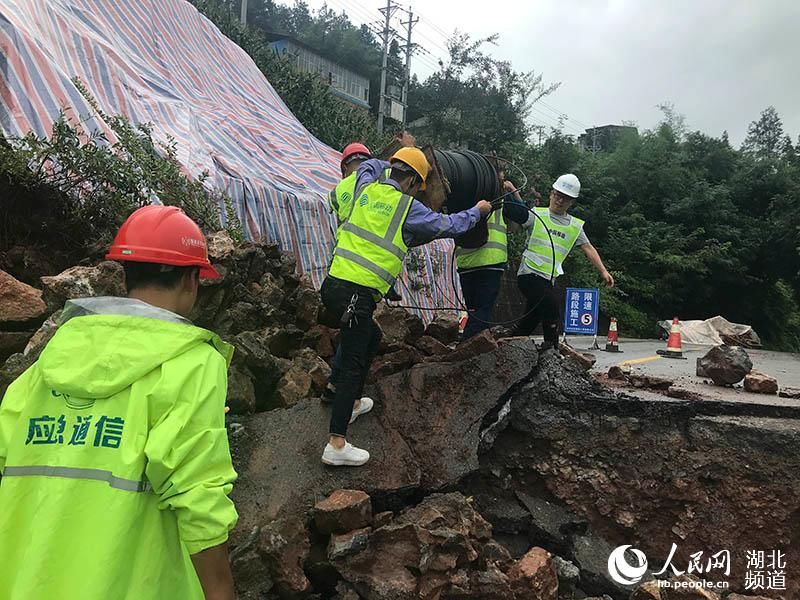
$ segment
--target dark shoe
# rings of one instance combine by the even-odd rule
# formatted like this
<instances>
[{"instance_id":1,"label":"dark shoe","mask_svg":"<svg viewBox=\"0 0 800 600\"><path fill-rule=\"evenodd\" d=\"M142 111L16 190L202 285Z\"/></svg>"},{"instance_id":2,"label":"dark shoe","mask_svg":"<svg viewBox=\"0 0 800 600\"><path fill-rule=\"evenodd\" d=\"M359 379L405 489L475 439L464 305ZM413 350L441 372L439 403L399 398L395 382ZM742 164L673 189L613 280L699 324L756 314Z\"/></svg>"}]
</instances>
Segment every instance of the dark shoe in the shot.
<instances>
[{"instance_id":1,"label":"dark shoe","mask_svg":"<svg viewBox=\"0 0 800 600\"><path fill-rule=\"evenodd\" d=\"M327 385L320 398L323 403L332 403L335 398L336 390L329 385Z\"/></svg>"},{"instance_id":2,"label":"dark shoe","mask_svg":"<svg viewBox=\"0 0 800 600\"><path fill-rule=\"evenodd\" d=\"M544 341L543 343L539 345L539 351L542 352L555 349L557 344L551 341Z\"/></svg>"}]
</instances>

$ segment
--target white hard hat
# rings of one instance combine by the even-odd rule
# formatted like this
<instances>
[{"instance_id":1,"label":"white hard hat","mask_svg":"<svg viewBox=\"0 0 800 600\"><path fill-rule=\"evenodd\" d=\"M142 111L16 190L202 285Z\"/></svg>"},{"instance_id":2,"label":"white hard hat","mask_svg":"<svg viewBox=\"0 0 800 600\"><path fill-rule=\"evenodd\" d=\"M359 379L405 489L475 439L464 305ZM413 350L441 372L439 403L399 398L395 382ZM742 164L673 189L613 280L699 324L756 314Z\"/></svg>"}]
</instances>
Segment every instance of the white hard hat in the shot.
<instances>
[{"instance_id":1,"label":"white hard hat","mask_svg":"<svg viewBox=\"0 0 800 600\"><path fill-rule=\"evenodd\" d=\"M570 197L574 198L578 198L581 185L579 179L573 174L569 173L560 176L553 185L553 189Z\"/></svg>"}]
</instances>

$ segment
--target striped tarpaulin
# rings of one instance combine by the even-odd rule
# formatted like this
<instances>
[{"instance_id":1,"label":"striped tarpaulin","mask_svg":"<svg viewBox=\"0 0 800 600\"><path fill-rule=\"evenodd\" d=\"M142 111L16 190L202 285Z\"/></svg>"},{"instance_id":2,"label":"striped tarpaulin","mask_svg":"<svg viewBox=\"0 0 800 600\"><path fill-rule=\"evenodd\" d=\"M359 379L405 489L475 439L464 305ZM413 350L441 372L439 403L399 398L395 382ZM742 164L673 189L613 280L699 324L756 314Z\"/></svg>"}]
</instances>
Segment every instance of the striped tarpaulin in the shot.
<instances>
[{"instance_id":1,"label":"striped tarpaulin","mask_svg":"<svg viewBox=\"0 0 800 600\"><path fill-rule=\"evenodd\" d=\"M249 238L274 242L295 254L300 272L309 274L316 287L322 283L332 251L334 219L326 210L326 192L337 183L339 153L316 139L296 119L249 56L185 0L0 0L0 128L6 136L21 136L30 131L45 137L61 111L88 131L103 130L113 144L113 135L71 81L78 76L106 114L127 116L133 123L151 123L155 139L176 139L178 158L189 176L209 172L208 184L228 192ZM404 297L420 307L453 305L455 298L449 271L451 242L437 242L423 249L423 268L412 277L423 284L411 285L406 273ZM428 321L433 314L426 311L422 314Z\"/></svg>"}]
</instances>

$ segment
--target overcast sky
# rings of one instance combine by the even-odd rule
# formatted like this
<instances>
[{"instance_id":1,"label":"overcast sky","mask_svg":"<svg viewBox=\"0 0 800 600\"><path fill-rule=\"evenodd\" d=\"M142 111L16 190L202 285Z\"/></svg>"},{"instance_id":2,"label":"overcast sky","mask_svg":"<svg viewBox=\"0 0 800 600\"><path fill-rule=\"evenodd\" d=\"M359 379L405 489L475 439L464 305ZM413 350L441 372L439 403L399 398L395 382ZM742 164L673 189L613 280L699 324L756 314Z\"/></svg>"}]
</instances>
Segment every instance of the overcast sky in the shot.
<instances>
[{"instance_id":1,"label":"overcast sky","mask_svg":"<svg viewBox=\"0 0 800 600\"><path fill-rule=\"evenodd\" d=\"M533 70L544 75L544 82L561 82L561 87L535 108L530 118L537 124L552 126L561 112L569 116L565 131L575 134L588 126L633 121L642 129L654 127L661 116L656 104L671 102L686 118L688 126L718 137L725 129L736 146L745 136L748 124L767 106L774 105L783 119L784 129L796 143L800 128L800 0L494 0L487 2L456 0L401 0L422 14L413 38L432 54L421 54L412 59L412 70L423 78L430 73L436 57L444 57L445 37L456 28L477 37L497 33L501 35L493 55L511 61L516 70ZM380 0L326 0L332 10L344 10L356 23L378 21ZM312 7L320 7L324 0L307 0ZM399 17L406 15L399 12L394 24L399 29Z\"/></svg>"}]
</instances>

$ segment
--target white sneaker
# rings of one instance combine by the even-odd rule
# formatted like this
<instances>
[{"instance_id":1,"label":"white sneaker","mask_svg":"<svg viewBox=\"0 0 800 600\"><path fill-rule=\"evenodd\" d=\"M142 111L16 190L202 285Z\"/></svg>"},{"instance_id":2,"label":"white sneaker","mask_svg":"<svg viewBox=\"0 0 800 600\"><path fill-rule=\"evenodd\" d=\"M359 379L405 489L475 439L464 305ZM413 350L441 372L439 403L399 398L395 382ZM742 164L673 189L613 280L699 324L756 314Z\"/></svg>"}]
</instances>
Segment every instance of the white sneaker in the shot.
<instances>
[{"instance_id":1,"label":"white sneaker","mask_svg":"<svg viewBox=\"0 0 800 600\"><path fill-rule=\"evenodd\" d=\"M344 446L340 451L333 447L330 443L326 444L322 457L322 462L328 465L337 466L360 466L364 464L369 460L370 456L368 451L353 446L347 441Z\"/></svg>"},{"instance_id":2,"label":"white sneaker","mask_svg":"<svg viewBox=\"0 0 800 600\"><path fill-rule=\"evenodd\" d=\"M368 397L361 397L359 408L354 410L352 414L351 418L349 422L351 424L361 415L367 413L373 409L374 403L372 399Z\"/></svg>"}]
</instances>

